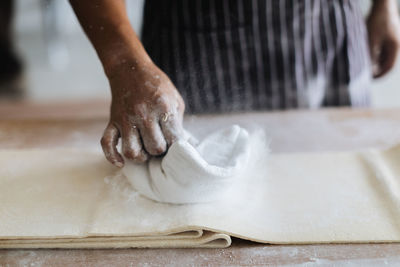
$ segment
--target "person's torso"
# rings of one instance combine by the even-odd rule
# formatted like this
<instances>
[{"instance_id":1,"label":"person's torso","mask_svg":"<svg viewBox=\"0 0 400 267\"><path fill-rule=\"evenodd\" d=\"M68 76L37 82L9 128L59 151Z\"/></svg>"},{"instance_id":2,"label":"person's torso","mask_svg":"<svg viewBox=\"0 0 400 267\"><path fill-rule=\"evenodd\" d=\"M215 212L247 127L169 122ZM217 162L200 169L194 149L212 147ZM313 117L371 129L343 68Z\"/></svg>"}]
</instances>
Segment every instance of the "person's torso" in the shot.
<instances>
[{"instance_id":1,"label":"person's torso","mask_svg":"<svg viewBox=\"0 0 400 267\"><path fill-rule=\"evenodd\" d=\"M145 47L156 64L169 75L183 96L189 112L221 112L251 110L281 109L303 107L316 107L326 105L361 105L369 102L365 86L369 79L368 54L363 19L357 1L343 0L317 0L313 1L301 0L152 0L146 0L142 38Z\"/></svg>"}]
</instances>

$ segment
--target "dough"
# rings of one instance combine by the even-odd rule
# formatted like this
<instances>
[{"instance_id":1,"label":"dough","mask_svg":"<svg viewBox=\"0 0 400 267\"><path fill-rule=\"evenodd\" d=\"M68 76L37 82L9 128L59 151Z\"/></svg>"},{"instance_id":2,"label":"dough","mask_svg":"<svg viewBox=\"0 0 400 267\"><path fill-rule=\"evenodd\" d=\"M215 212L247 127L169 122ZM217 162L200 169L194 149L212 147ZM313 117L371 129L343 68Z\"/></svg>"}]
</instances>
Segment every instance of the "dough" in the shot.
<instances>
[{"instance_id":1,"label":"dough","mask_svg":"<svg viewBox=\"0 0 400 267\"><path fill-rule=\"evenodd\" d=\"M149 198L160 202L181 204L209 202L221 199L231 188L236 183L237 179L243 178L245 171L246 173L250 157L250 138L248 132L236 125L216 132L207 137L199 143L195 145L187 140L179 140L170 147L167 154L162 158L154 158L145 164L136 164L131 161L126 161L123 172L134 188L143 195Z\"/></svg>"},{"instance_id":2,"label":"dough","mask_svg":"<svg viewBox=\"0 0 400 267\"><path fill-rule=\"evenodd\" d=\"M258 144L259 161L250 161L249 169L231 190L236 193L215 202L185 205L174 205L156 202L143 197L135 191L123 175L118 174L118 170L106 162L101 151L60 150L0 150L0 248L103 248L126 247L226 247L231 243L230 236L266 243L280 244L386 242L400 242L400 163L400 146L385 151L335 152L317 153L269 154L267 148Z\"/></svg>"}]
</instances>

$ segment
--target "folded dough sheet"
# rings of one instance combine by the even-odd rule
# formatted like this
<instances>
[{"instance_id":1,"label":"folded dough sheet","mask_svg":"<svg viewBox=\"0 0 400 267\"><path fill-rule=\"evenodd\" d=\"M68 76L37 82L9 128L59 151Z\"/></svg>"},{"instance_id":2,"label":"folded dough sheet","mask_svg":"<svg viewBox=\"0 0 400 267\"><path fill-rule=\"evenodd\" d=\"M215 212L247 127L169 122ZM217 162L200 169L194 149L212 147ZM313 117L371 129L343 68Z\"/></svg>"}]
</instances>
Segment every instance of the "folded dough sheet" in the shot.
<instances>
[{"instance_id":1,"label":"folded dough sheet","mask_svg":"<svg viewBox=\"0 0 400 267\"><path fill-rule=\"evenodd\" d=\"M177 205L159 203L143 197L136 192L120 171L108 164L100 151L88 151L61 149L35 150L0 150L0 248L104 248L127 247L225 247L231 244L231 236L266 243L282 244L319 243L400 242L400 146L386 151L376 151L293 154L271 154L254 163L253 167L222 200L210 203Z\"/></svg>"}]
</instances>

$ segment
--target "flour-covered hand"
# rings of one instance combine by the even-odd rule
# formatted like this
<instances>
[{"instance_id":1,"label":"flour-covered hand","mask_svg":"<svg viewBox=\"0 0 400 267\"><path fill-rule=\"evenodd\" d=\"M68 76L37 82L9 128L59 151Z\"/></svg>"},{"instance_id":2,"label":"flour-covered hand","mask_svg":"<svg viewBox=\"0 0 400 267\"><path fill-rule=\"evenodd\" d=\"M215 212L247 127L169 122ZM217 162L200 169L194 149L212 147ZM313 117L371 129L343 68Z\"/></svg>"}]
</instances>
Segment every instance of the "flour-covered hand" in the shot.
<instances>
[{"instance_id":1,"label":"flour-covered hand","mask_svg":"<svg viewBox=\"0 0 400 267\"><path fill-rule=\"evenodd\" d=\"M118 167L122 167L124 163L123 155L126 159L132 160L139 163L147 160L152 156L156 156L161 155L167 151L167 148L183 134L182 122L184 110L184 104L183 100L175 87L168 77L156 66L150 61L139 63L135 60L130 61L124 61L117 67L113 71L111 75L108 75L112 93L112 99L110 120L108 125L101 140L102 147L106 157L110 162ZM122 143L122 154L117 150L118 139L121 138Z\"/></svg>"}]
</instances>

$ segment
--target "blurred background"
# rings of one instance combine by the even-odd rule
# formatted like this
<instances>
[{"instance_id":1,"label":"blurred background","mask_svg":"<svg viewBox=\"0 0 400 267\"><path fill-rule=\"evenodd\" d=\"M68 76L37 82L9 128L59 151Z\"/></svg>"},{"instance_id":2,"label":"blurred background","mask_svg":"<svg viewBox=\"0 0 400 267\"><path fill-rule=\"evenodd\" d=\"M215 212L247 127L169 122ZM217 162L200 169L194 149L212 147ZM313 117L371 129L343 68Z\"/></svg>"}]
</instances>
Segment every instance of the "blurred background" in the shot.
<instances>
[{"instance_id":1,"label":"blurred background","mask_svg":"<svg viewBox=\"0 0 400 267\"><path fill-rule=\"evenodd\" d=\"M99 61L94 51L79 25L67 0L16 0L14 23L14 34L18 53L24 64L24 71L22 79L26 89L27 100L38 102L85 101L92 99L101 100L107 100L110 96L108 84ZM374 107L400 107L400 89L398 85L400 81L400 64L396 64L395 70L380 80L374 81L372 102ZM144 0L126 0L132 24L138 33L140 33L142 12ZM365 12L368 12L370 1L364 0L359 0Z\"/></svg>"}]
</instances>

